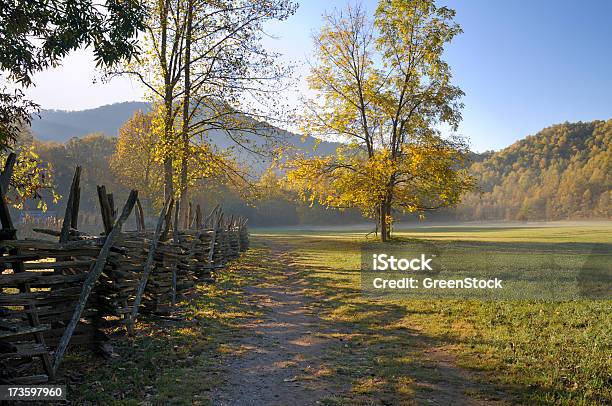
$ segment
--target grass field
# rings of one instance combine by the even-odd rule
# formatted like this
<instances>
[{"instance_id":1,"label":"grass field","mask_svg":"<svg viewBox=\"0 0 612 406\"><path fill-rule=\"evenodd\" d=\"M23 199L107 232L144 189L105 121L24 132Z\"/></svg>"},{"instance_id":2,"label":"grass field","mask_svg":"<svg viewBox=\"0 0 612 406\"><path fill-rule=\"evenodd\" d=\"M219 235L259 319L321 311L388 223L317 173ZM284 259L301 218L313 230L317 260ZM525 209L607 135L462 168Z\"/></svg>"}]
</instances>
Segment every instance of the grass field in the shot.
<instances>
[{"instance_id":1,"label":"grass field","mask_svg":"<svg viewBox=\"0 0 612 406\"><path fill-rule=\"evenodd\" d=\"M352 378L354 395L369 399L389 397L391 405L402 387L409 391L429 390L418 383L427 371L420 367L412 345L414 336L424 337L435 346L453 355L458 366L481 372L485 379L515 394L522 404L608 404L612 402L612 301L575 300L571 301L389 300L378 300L362 296L360 281L360 250L365 241L363 231L311 230L254 230L254 241L281 244L308 280L310 293L320 299L320 313L331 323L344 324L352 333L346 337L347 341L368 351L356 351L354 357L337 357L338 367ZM533 270L562 266L567 262L573 264L584 263L590 259L596 246L597 265L609 271L612 263L612 223L568 224L504 226L421 227L396 233L396 244L411 244L424 241L452 254L458 267L473 264L495 266L503 264L511 269L514 263L531 263ZM372 367L378 371L375 379L370 372ZM558 258L552 265L546 258Z\"/></svg>"},{"instance_id":2,"label":"grass field","mask_svg":"<svg viewBox=\"0 0 612 406\"><path fill-rule=\"evenodd\" d=\"M318 379L324 387L331 382L341 390L318 403L324 405L379 405L450 404L453 394L465 393L484 404L601 405L612 403L612 301L585 300L563 301L394 300L373 298L362 294L360 279L360 249L366 241L361 230L253 230L251 249L236 262L219 273L215 285L203 284L177 309L176 320L140 319L134 338L124 337L120 332L112 342L120 357L114 360L101 360L88 352L70 351L64 365L70 400L75 404L151 405L163 404L208 405L214 400L215 390L228 383L228 361L244 352L239 339L254 334L246 322L266 315L257 297L247 294L247 287L287 287L286 270L298 273L300 293L321 324L313 333L329 343L318 357L325 366L314 375L308 367L291 382L273 382L274 385L304 384ZM439 247L461 268L472 264L513 267L519 252L535 271L540 267L548 272L564 260L583 263L593 255L593 246L597 247L597 266L609 267L612 262L612 223L575 225L458 227L423 227L398 233L393 245L408 246L423 243ZM542 260L552 255L559 259L553 263ZM281 348L276 342L270 350Z\"/></svg>"}]
</instances>

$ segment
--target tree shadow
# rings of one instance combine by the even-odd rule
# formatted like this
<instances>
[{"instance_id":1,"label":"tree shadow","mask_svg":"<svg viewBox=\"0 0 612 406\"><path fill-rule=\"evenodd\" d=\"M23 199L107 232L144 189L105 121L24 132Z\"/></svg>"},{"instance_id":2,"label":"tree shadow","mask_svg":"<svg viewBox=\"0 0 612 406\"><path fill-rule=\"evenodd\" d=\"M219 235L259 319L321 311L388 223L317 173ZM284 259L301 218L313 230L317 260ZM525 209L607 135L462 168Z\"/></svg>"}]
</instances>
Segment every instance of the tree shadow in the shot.
<instances>
[{"instance_id":1,"label":"tree shadow","mask_svg":"<svg viewBox=\"0 0 612 406\"><path fill-rule=\"evenodd\" d=\"M498 401L518 402L522 400L545 405L557 405L560 400L585 399L597 402L601 399L562 385L531 383L527 386L515 383L508 383L507 372L493 369L484 362L470 364L468 371L457 366L451 348L481 346L492 348L499 346L501 342L475 337L463 337L455 334L431 334L398 322L414 316L439 316L440 309L411 309L407 304L398 304L393 301L377 301L363 297L360 289L349 285L343 286L337 275L346 276L345 281L354 281L361 271L316 265L316 274L303 267L304 286L316 286L309 293L315 301L320 301L327 316L320 320L325 330L334 331L342 340L333 347L333 358L338 360L336 374L351 383L353 389L349 395L354 400L375 399L385 404L397 404L408 395L419 402L444 404L457 403L458 398L473 398L494 404ZM483 253L491 252L509 254L525 253L534 254L584 255L588 264L592 256L608 258L607 263L612 263L612 243L556 243L544 242L528 243L468 241L448 241L404 239L404 243L417 242L472 250ZM293 258L293 263L308 262L317 252L304 252ZM322 245L313 249L318 252L336 252L338 246Z\"/></svg>"}]
</instances>

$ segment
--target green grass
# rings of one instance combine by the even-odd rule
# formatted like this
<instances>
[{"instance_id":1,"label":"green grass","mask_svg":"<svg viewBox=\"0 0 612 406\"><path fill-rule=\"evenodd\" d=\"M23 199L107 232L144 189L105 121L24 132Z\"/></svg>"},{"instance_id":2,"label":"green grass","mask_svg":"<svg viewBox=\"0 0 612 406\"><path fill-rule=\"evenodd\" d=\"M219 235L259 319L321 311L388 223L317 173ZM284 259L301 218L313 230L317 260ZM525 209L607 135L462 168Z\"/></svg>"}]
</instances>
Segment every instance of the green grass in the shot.
<instances>
[{"instance_id":1,"label":"green grass","mask_svg":"<svg viewBox=\"0 0 612 406\"><path fill-rule=\"evenodd\" d=\"M117 359L104 360L86 351L73 350L69 352L60 370L65 373L68 384L68 399L74 404L131 405L163 404L190 405L210 405L211 390L223 382L223 358L233 351L230 344L235 336L241 334L240 322L262 314L242 291L243 286L259 283L261 271L259 261L263 254L263 249L252 249L245 256L217 274L217 284L201 284L187 302L180 303L176 314L182 321L171 321L143 316L139 318L134 338L127 338L120 329L112 341L115 351L121 356Z\"/></svg>"},{"instance_id":2,"label":"green grass","mask_svg":"<svg viewBox=\"0 0 612 406\"><path fill-rule=\"evenodd\" d=\"M523 404L582 405L608 404L612 402L612 301L565 301L385 300L364 296L361 290L359 266L361 245L366 241L362 232L287 230L259 230L252 235L254 248L228 269L221 272L216 285L200 285L195 295L180 306L181 321L163 321L151 318L141 318L134 339L120 336L112 340L120 359L106 361L80 351L71 351L62 367L69 383L68 399L75 404L145 405L150 404L210 404L211 391L225 381L225 358L241 351L235 345L237 335L250 334L241 324L250 317L261 317L261 308L242 290L245 285L283 284L282 270L287 266L297 267L307 282L305 294L313 297L316 314L322 318L330 342L323 359L328 379L333 379L348 389L322 400L322 404L336 405L403 404L425 403L451 381L471 396L484 400L506 399ZM394 244L411 246L425 241L449 253L456 265L512 263L518 252L535 268L552 266L544 260L552 255L563 260L583 262L594 243L603 248L604 264L611 264L612 224L602 224L517 227L421 227L399 233ZM435 367L446 362L472 372L466 376L453 369ZM285 248L282 256L274 259L266 245Z\"/></svg>"},{"instance_id":3,"label":"green grass","mask_svg":"<svg viewBox=\"0 0 612 406\"><path fill-rule=\"evenodd\" d=\"M380 300L366 297L361 293L360 274L360 249L365 240L361 232L289 230L258 230L254 236L256 241L282 243L309 282L310 294L319 298L320 314L328 322L346 328L344 338L351 351L329 355L336 363L336 373L347 375L353 384L348 404L380 401L395 404L428 391L435 380L428 368L428 356L420 349L434 347L452 355L455 365L479 372L477 376L496 388L515 394L521 402L531 404L610 404L612 400L612 301L575 300L558 302L544 301L403 300ZM593 245L599 246L598 265L609 267L612 262L612 223L517 227L421 227L398 233L396 244L412 244L422 240L452 254L458 267L474 264L496 266L503 263L511 268L519 257L535 271L585 262L592 253ZM552 265L546 258L557 258Z\"/></svg>"}]
</instances>

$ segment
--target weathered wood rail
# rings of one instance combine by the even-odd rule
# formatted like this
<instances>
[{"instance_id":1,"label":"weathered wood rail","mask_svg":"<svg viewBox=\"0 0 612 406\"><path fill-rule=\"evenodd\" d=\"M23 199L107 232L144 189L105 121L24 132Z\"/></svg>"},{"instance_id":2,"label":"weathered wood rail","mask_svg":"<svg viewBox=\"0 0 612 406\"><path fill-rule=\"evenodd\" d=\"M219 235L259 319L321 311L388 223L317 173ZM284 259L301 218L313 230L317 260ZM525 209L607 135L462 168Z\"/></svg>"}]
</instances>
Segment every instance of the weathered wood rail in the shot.
<instances>
[{"instance_id":1,"label":"weathered wood rail","mask_svg":"<svg viewBox=\"0 0 612 406\"><path fill-rule=\"evenodd\" d=\"M201 207L197 205L195 210L189 209L187 227L179 229L178 208L172 200L167 201L161 213L155 230L146 230L144 216L136 191L132 191L120 214L116 211L112 195L102 186L97 187L104 229L102 236L92 236L78 231L78 215L80 195L80 167L75 171L61 231L37 228L38 233L56 236L58 241L38 239L18 239L5 198L15 159L11 154L0 177L0 318L0 383L40 383L55 379L67 346L83 345L93 350L105 348L105 328L123 326L131 333L139 313L168 313L197 282L214 282L214 271L221 268L248 248L249 240L246 219L225 216L220 207L215 207L207 218L203 219ZM133 213L137 230L123 231L123 224Z\"/></svg>"}]
</instances>

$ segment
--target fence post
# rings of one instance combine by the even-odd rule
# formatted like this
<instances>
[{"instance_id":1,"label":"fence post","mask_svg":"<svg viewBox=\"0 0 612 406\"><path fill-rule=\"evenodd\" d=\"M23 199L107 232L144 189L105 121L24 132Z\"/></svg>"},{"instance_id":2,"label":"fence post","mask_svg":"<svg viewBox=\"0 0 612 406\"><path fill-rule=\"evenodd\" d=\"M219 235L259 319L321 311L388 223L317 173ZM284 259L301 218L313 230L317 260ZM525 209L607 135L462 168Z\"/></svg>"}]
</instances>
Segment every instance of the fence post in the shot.
<instances>
[{"instance_id":1,"label":"fence post","mask_svg":"<svg viewBox=\"0 0 612 406\"><path fill-rule=\"evenodd\" d=\"M167 218L167 211L172 209L171 208L173 200L169 198L162 209L159 216L153 237L150 243L148 255L144 267L142 277L138 285L130 317L128 321L128 333L133 334L133 328L138 312L139 307L144 293L149 275L153 265L154 257L160 238L164 222Z\"/></svg>"},{"instance_id":2,"label":"fence post","mask_svg":"<svg viewBox=\"0 0 612 406\"><path fill-rule=\"evenodd\" d=\"M123 224L130 214L135 204L138 193L136 190L132 190L123 208L121 215L116 221L110 232L106 237L102 248L99 254L86 277L81 293L72 317L63 334L56 349L53 367L53 373L56 374L70 340L79 321L93 287L103 270L108 256L116 238L121 231Z\"/></svg>"},{"instance_id":3,"label":"fence post","mask_svg":"<svg viewBox=\"0 0 612 406\"><path fill-rule=\"evenodd\" d=\"M139 199L137 199L136 202L136 220L137 230L138 232L142 232L146 231L144 212L143 208Z\"/></svg>"},{"instance_id":4,"label":"fence post","mask_svg":"<svg viewBox=\"0 0 612 406\"><path fill-rule=\"evenodd\" d=\"M78 214L80 195L80 182L81 166L77 166L73 178L66 207L59 240L62 244L69 240L71 228L77 229Z\"/></svg>"},{"instance_id":5,"label":"fence post","mask_svg":"<svg viewBox=\"0 0 612 406\"><path fill-rule=\"evenodd\" d=\"M113 221L112 220L113 215L112 214L112 210L109 201L109 197L107 193L106 194L106 189L104 185L98 185L97 189L99 200L101 213L103 221L104 231L107 236L111 232L112 226Z\"/></svg>"},{"instance_id":6,"label":"fence post","mask_svg":"<svg viewBox=\"0 0 612 406\"><path fill-rule=\"evenodd\" d=\"M179 243L179 219L180 205L180 201L177 201L174 214L173 237L173 242L175 246L180 248ZM171 305L174 306L176 302L176 293L177 275L177 271L178 263L175 263L172 267L172 284L171 301Z\"/></svg>"},{"instance_id":7,"label":"fence post","mask_svg":"<svg viewBox=\"0 0 612 406\"><path fill-rule=\"evenodd\" d=\"M195 225L196 229L200 229L203 227L202 222L202 215L201 208L200 204L197 204L196 208L195 221Z\"/></svg>"}]
</instances>

